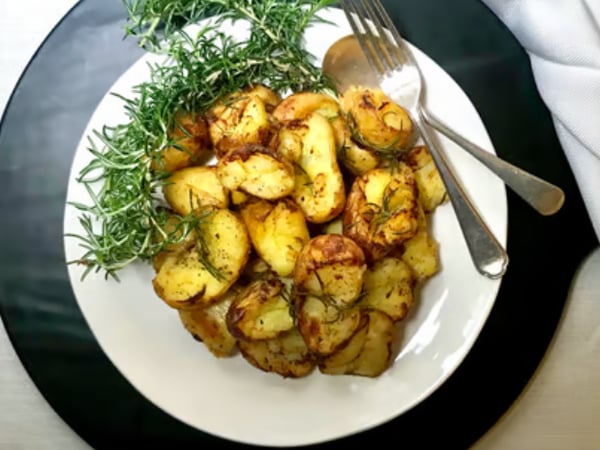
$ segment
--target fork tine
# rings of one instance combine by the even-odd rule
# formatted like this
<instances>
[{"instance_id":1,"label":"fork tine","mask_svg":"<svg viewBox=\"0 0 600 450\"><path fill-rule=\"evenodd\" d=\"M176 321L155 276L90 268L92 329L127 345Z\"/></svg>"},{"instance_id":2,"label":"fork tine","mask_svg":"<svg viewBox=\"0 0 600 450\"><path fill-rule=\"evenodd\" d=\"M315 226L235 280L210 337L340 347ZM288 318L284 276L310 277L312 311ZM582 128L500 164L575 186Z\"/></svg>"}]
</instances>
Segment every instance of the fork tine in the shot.
<instances>
[{"instance_id":1,"label":"fork tine","mask_svg":"<svg viewBox=\"0 0 600 450\"><path fill-rule=\"evenodd\" d=\"M386 15L385 10L378 0L359 0L361 3L366 16L375 29L379 38L377 43L380 50L381 56L385 59L388 64L388 70L394 70L404 63L401 53L399 51L398 46L389 35L384 26L390 29L389 24L385 23ZM375 4L375 8L373 8L373 4Z\"/></svg>"},{"instance_id":2,"label":"fork tine","mask_svg":"<svg viewBox=\"0 0 600 450\"><path fill-rule=\"evenodd\" d=\"M402 51L405 45L403 39L400 35L397 29L386 10L382 4L380 0L372 0L372 4L377 12L379 17L383 23L383 24L391 34L394 42L394 51L396 55L399 59L402 65L404 63L407 57L405 52Z\"/></svg>"},{"instance_id":3,"label":"fork tine","mask_svg":"<svg viewBox=\"0 0 600 450\"><path fill-rule=\"evenodd\" d=\"M340 4L352 29L353 33L357 39L362 50L368 60L370 65L382 75L386 73L386 68L380 60L372 42L372 35L361 19L361 16L354 3L350 0L342 0Z\"/></svg>"}]
</instances>

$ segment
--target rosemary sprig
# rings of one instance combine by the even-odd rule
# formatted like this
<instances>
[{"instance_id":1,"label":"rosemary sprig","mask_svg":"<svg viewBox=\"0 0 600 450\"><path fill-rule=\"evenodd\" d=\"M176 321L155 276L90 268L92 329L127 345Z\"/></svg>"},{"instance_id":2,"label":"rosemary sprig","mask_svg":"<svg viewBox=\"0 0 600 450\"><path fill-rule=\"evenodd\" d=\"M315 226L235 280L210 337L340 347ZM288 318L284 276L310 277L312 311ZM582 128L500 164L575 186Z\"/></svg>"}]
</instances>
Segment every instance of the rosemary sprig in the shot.
<instances>
[{"instance_id":1,"label":"rosemary sprig","mask_svg":"<svg viewBox=\"0 0 600 450\"><path fill-rule=\"evenodd\" d=\"M175 118L177 113L203 114L217 101L252 84L263 83L282 93L288 91L332 89L332 85L319 69L313 65L312 58L301 45L304 31L319 9L330 4L331 0L125 0L129 16L126 33L137 37L143 47L168 55L165 64L149 66L151 80L134 87L135 98L121 97L129 120L125 124L95 132L89 147L94 159L80 174L79 179L89 194L91 204L74 204L81 212L82 235L75 235L86 252L74 262L85 265L84 278L92 271L105 271L106 276L117 277L117 272L135 260L149 260L176 239L186 238L165 232L168 215L160 207L160 191L169 173L152 169L152 161L159 159L162 149L179 144L168 136L177 123ZM250 25L250 35L246 41L236 42L218 29L225 19L247 21ZM182 31L182 27L210 14L221 14L218 18L194 36Z\"/></svg>"}]
</instances>

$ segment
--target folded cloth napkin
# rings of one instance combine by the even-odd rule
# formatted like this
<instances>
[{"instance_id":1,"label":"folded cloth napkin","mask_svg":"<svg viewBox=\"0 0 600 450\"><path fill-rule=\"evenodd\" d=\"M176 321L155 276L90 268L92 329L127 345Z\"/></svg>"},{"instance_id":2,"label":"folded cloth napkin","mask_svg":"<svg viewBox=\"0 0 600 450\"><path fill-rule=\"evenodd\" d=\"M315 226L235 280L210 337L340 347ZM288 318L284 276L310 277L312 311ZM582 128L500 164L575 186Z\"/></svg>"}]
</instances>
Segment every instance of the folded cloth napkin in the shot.
<instances>
[{"instance_id":1,"label":"folded cloth napkin","mask_svg":"<svg viewBox=\"0 0 600 450\"><path fill-rule=\"evenodd\" d=\"M529 54L533 73L540 95L552 114L557 134L576 179L597 236L600 241L600 0L482 0L509 28Z\"/></svg>"}]
</instances>

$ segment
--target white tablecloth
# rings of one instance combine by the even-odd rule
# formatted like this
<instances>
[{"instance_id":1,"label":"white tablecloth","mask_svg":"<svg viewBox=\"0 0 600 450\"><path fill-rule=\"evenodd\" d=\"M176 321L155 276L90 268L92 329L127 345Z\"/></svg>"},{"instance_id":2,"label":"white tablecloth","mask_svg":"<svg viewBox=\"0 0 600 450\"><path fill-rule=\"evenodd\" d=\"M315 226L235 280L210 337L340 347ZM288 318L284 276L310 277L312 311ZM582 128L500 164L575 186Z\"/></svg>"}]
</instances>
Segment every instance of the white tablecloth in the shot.
<instances>
[{"instance_id":1,"label":"white tablecloth","mask_svg":"<svg viewBox=\"0 0 600 450\"><path fill-rule=\"evenodd\" d=\"M578 450L600 448L600 430L596 424L600 413L600 309L600 248L585 261L574 282L564 317L557 335L545 360L527 389L509 412L474 448L479 450L517 449ZM0 321L0 450L79 450L89 448L51 409L30 380L15 353ZM0 0L0 115L3 111L12 90L27 62L50 29L75 2L75 0Z\"/></svg>"}]
</instances>

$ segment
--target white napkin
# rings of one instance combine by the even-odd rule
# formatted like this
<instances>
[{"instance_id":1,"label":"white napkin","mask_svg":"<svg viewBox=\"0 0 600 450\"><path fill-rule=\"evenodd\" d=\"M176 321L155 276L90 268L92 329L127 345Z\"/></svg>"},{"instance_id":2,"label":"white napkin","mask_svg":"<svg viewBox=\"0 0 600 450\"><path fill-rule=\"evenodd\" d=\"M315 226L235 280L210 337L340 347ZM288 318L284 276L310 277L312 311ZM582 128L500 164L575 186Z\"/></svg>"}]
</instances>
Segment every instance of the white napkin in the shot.
<instances>
[{"instance_id":1,"label":"white napkin","mask_svg":"<svg viewBox=\"0 0 600 450\"><path fill-rule=\"evenodd\" d=\"M541 96L552 114L558 136L576 179L597 235L600 241L600 0L483 0L513 33L530 55L533 73Z\"/></svg>"}]
</instances>

